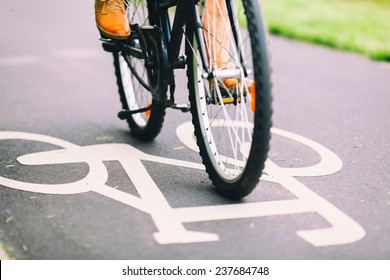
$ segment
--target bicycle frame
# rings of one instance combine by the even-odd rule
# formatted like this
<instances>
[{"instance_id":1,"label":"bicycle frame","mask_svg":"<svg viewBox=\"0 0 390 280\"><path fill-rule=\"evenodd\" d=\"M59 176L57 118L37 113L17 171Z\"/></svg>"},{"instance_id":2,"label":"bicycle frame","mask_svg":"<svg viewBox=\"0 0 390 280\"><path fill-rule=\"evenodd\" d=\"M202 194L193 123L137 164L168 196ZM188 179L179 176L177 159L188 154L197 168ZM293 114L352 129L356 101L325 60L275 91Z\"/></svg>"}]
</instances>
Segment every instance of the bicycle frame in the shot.
<instances>
[{"instance_id":1,"label":"bicycle frame","mask_svg":"<svg viewBox=\"0 0 390 280\"><path fill-rule=\"evenodd\" d=\"M173 92L175 87L173 70L181 68L184 68L186 63L185 59L180 53L187 18L190 17L197 27L201 26L196 9L196 4L200 0L148 0L148 5L157 5L159 13L158 14L158 22L152 22L160 26L165 38L167 46L168 60L169 69L167 79L168 83L171 88L171 98L173 98ZM207 77L212 77L208 70L208 65L205 48L203 43L199 43L202 42L201 29L197 28L195 34L199 49L199 51L205 73L207 73ZM168 9L175 6L176 8L172 26L168 14Z\"/></svg>"},{"instance_id":2,"label":"bicycle frame","mask_svg":"<svg viewBox=\"0 0 390 280\"><path fill-rule=\"evenodd\" d=\"M240 77L241 69L225 70L217 70L210 67L206 53L207 53L205 45L203 41L203 26L196 6L199 1L208 1L206 0L147 0L148 11L157 11L157 13L149 13L150 28L157 27L162 34L163 54L165 56L164 60L167 64L163 75L163 79L169 87L170 93L169 101L164 106L182 110L184 112L188 112L190 107L182 104L175 104L174 98L175 88L176 88L174 70L186 68L186 58L180 54L184 34L191 28L195 38L198 47L199 57L203 67L203 78L210 80L216 77L220 78L229 77ZM141 47L142 51L140 49L133 46L127 41L103 40L103 48L108 51L119 50L127 52L139 58L148 58L145 52L146 47ZM226 0L233 37L235 44L239 47L241 40L238 30L238 24L234 20L233 14L235 14L233 0ZM149 107L130 112L121 111L119 116L121 119L125 119L129 114L144 112L152 108ZM239 57L243 69L244 76L248 77L248 72L242 52L240 52ZM171 24L168 10L173 7L177 7L176 8L173 20L173 24ZM131 29L137 32L139 38L141 35L140 28L136 23ZM194 25L193 27L186 26L189 18ZM144 61L147 67L148 61ZM149 27L141 27L144 29Z\"/></svg>"},{"instance_id":3,"label":"bicycle frame","mask_svg":"<svg viewBox=\"0 0 390 280\"><path fill-rule=\"evenodd\" d=\"M196 27L195 34L198 45L199 52L205 74L204 74L208 79L212 79L215 75L215 73L211 72L206 57L206 52L204 44L202 41L202 27L201 29L202 23L198 20L200 18L196 9L196 5L200 0L148 0L148 4L156 1L158 6L161 11L160 14L160 27L161 27L168 44L168 58L169 64L173 69L182 68L182 63L179 55L184 31L183 31L186 24L186 17L191 17ZM237 31L237 25L234 20L234 5L232 5L232 0L227 0L226 2L233 33L233 38L237 46L241 40ZM172 29L169 22L168 9L176 5L176 9ZM244 67L244 72L246 78L248 76L246 68L246 64L242 55L240 52L240 58L241 62ZM233 75L229 74L227 75L230 77ZM202 1L208 1L206 0L201 0Z\"/></svg>"}]
</instances>

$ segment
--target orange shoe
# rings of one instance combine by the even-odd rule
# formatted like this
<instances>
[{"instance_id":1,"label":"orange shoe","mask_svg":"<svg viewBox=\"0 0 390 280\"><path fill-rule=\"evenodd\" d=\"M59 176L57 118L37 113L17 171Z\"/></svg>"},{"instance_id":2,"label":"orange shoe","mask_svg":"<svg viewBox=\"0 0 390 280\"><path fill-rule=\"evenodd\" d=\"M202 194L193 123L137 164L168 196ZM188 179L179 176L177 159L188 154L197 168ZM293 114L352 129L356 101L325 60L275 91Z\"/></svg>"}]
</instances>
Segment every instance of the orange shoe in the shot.
<instances>
[{"instance_id":1,"label":"orange shoe","mask_svg":"<svg viewBox=\"0 0 390 280\"><path fill-rule=\"evenodd\" d=\"M121 39L119 40L127 39L130 35L130 27L129 22L126 15L126 10L124 0L95 0L95 11L96 21L97 27L103 37L107 37L111 39Z\"/></svg>"}]
</instances>

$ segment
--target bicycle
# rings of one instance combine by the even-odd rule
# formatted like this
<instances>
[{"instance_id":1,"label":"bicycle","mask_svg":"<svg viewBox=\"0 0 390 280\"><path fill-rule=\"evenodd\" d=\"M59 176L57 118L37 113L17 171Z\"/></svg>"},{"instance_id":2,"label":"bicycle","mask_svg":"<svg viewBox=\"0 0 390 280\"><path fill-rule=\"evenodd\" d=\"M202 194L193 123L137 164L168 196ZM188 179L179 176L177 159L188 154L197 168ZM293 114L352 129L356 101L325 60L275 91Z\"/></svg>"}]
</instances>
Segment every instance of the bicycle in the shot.
<instances>
[{"instance_id":1,"label":"bicycle","mask_svg":"<svg viewBox=\"0 0 390 280\"><path fill-rule=\"evenodd\" d=\"M122 109L118 114L119 119L127 120L132 136L144 141L151 141L160 133L164 121L166 108L178 109L192 114L195 135L202 160L210 179L220 193L230 198L239 199L251 193L258 183L267 158L269 147L272 110L271 105L271 79L267 41L267 32L259 0L216 0L212 2L201 0L129 0L127 9L132 32L128 40L113 40L101 37L104 50L113 53L115 71ZM189 94L189 104L176 104L175 99L176 82L174 72L178 69L186 69ZM216 61L221 52L227 53L229 60L229 67L222 68ZM225 79L236 79L233 93L224 85ZM223 20L224 31L219 31L216 27L216 14ZM255 86L249 88L245 81L254 80ZM181 47L184 39L184 55ZM220 39L228 35L228 40Z\"/></svg>"}]
</instances>

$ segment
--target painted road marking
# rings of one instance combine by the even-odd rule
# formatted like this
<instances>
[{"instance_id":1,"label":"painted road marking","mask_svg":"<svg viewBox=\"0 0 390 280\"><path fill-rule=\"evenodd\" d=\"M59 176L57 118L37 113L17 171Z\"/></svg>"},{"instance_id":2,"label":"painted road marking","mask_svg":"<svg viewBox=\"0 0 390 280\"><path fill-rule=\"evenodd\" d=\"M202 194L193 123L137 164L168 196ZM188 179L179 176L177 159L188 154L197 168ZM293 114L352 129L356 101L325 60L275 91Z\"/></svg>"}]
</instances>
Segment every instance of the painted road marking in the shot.
<instances>
[{"instance_id":1,"label":"painted road marking","mask_svg":"<svg viewBox=\"0 0 390 280\"><path fill-rule=\"evenodd\" d=\"M302 230L295 233L300 237L314 246L326 246L352 243L359 240L365 236L365 231L360 225L330 203L299 182L295 177L306 176L320 176L332 174L341 169L342 165L341 160L332 152L318 143L298 135L278 129L272 129L274 133L306 145L316 151L321 157L321 161L314 166L299 168L281 168L268 159L262 180L266 180L280 184L295 195L295 199L222 205L172 208L147 171L141 161L147 161L204 170L204 165L191 162L149 155L129 145L123 144L105 144L81 147L63 140L43 135L19 132L0 132L0 139L20 139L37 141L52 144L64 149L25 155L17 158L21 164L32 165L37 165L86 162L89 166L89 173L85 178L79 181L66 184L59 184L45 185L22 182L0 177L0 184L9 187L26 191L50 194L74 194L93 191L149 214L158 230L154 235L155 240L161 244L167 244L214 241L219 240L219 235L212 233L186 230L183 223L205 221L222 220L303 213L317 213L329 222L330 227L322 229ZM132 195L106 185L108 174L103 161L119 161L139 193L139 197ZM198 150L192 135L194 129L189 121L178 127L176 133L183 144L193 150Z\"/></svg>"}]
</instances>

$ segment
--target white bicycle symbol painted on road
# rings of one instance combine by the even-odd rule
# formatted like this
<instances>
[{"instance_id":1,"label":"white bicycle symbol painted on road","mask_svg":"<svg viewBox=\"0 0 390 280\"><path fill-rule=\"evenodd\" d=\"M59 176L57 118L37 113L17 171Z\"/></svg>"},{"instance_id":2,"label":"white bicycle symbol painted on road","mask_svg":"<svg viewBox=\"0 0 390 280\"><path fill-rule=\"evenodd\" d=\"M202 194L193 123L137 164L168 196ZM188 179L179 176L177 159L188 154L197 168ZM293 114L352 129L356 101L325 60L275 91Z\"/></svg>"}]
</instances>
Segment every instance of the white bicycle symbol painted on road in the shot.
<instances>
[{"instance_id":1,"label":"white bicycle symbol painted on road","mask_svg":"<svg viewBox=\"0 0 390 280\"><path fill-rule=\"evenodd\" d=\"M84 179L75 182L63 184L40 184L18 181L6 178L0 176L0 185L24 191L47 194L75 194L93 191L149 214L158 230L153 236L158 243L165 244L218 241L220 237L214 233L186 230L184 223L292 214L307 213L317 213L331 225L327 228L304 230L296 231L297 235L314 246L324 246L346 244L355 242L365 237L365 230L357 223L333 205L315 193L298 181L295 177L330 175L340 170L342 166L341 160L331 151L319 144L301 136L282 130L274 128L272 133L298 142L307 146L317 152L322 160L314 166L298 168L281 168L270 160L266 162L265 172L261 179L280 184L295 196L295 199L260 202L239 203L222 205L172 208L147 171L141 161L147 161L197 169L205 169L202 164L150 155L143 152L127 144L102 144L82 147L66 141L48 136L30 133L6 131L0 133L0 140L10 139L38 141L54 145L63 148L58 150L23 155L16 159L22 164L29 165L39 165L69 163L87 163L90 171ZM138 191L139 197L130 194L106 185L108 173L103 161L119 161ZM176 133L179 139L190 149L198 150L193 138L193 128L189 121L177 127Z\"/></svg>"}]
</instances>

